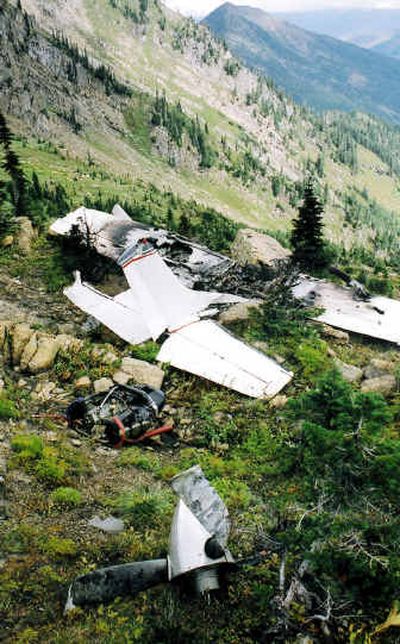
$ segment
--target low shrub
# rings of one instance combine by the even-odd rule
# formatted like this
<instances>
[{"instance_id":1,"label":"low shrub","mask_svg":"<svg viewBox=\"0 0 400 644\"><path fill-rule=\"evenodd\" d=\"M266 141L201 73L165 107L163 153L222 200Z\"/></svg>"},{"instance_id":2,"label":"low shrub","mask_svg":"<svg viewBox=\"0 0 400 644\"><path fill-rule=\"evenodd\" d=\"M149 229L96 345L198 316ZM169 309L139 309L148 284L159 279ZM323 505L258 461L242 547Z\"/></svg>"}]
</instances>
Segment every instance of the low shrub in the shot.
<instances>
[{"instance_id":1,"label":"low shrub","mask_svg":"<svg viewBox=\"0 0 400 644\"><path fill-rule=\"evenodd\" d=\"M82 501L82 495L80 491L70 487L59 487L53 491L50 495L50 500L56 505L73 507L79 505Z\"/></svg>"},{"instance_id":2,"label":"low shrub","mask_svg":"<svg viewBox=\"0 0 400 644\"><path fill-rule=\"evenodd\" d=\"M43 440L39 436L31 434L19 434L14 437L11 442L11 449L18 454L18 458L23 461L37 459L42 456L44 447Z\"/></svg>"},{"instance_id":3,"label":"low shrub","mask_svg":"<svg viewBox=\"0 0 400 644\"><path fill-rule=\"evenodd\" d=\"M15 406L14 402L10 400L4 396L0 396L0 420L15 419L19 417L19 413Z\"/></svg>"}]
</instances>

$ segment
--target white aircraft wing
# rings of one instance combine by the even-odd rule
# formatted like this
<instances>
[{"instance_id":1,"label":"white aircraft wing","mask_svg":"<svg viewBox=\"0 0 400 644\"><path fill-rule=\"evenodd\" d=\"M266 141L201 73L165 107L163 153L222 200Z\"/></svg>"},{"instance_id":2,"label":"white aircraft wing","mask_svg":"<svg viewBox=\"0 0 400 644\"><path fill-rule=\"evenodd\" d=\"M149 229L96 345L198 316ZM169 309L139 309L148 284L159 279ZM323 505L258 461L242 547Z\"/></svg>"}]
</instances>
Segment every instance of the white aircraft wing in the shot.
<instances>
[{"instance_id":1,"label":"white aircraft wing","mask_svg":"<svg viewBox=\"0 0 400 644\"><path fill-rule=\"evenodd\" d=\"M304 279L294 290L294 296L309 301L311 295L314 306L324 308L323 313L316 319L337 328L379 339L400 344L400 301L380 296L374 296L368 301L362 301L354 299L352 290L326 281L314 279Z\"/></svg>"},{"instance_id":2,"label":"white aircraft wing","mask_svg":"<svg viewBox=\"0 0 400 644\"><path fill-rule=\"evenodd\" d=\"M216 323L208 320L196 322L172 333L163 345L157 357L159 361L170 364L175 367L225 386L245 395L256 398L272 398L291 381L293 374L285 370L274 361L255 349L247 345L230 334Z\"/></svg>"},{"instance_id":3,"label":"white aircraft wing","mask_svg":"<svg viewBox=\"0 0 400 644\"><path fill-rule=\"evenodd\" d=\"M141 306L141 311L145 314L153 339L157 338L167 329L172 331L196 319L198 314L208 309L211 305L221 303L231 303L245 301L241 297L233 295L191 290L183 285L166 264L152 245L145 242L136 245L129 249L119 258L118 263L122 268L128 283L134 291L136 297Z\"/></svg>"},{"instance_id":4,"label":"white aircraft wing","mask_svg":"<svg viewBox=\"0 0 400 644\"><path fill-rule=\"evenodd\" d=\"M80 274L77 272L75 283L68 288L64 289L64 293L70 301L87 314L91 315L106 326L124 340L132 345L139 344L151 338L151 333L145 319L131 290L122 293L113 298L96 290L91 286L81 282Z\"/></svg>"}]
</instances>

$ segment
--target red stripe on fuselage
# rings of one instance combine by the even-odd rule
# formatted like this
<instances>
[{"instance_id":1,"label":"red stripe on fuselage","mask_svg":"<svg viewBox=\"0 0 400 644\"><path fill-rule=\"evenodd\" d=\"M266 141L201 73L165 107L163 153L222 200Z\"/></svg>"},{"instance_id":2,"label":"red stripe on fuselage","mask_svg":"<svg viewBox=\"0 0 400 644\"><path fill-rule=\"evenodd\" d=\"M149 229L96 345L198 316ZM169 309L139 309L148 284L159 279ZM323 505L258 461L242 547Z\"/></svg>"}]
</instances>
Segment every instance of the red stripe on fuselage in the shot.
<instances>
[{"instance_id":1,"label":"red stripe on fuselage","mask_svg":"<svg viewBox=\"0 0 400 644\"><path fill-rule=\"evenodd\" d=\"M150 251L141 255L142 256L135 257L127 261L122 267L124 269L128 267L131 264L147 257L154 255L156 252L157 251L154 250Z\"/></svg>"}]
</instances>

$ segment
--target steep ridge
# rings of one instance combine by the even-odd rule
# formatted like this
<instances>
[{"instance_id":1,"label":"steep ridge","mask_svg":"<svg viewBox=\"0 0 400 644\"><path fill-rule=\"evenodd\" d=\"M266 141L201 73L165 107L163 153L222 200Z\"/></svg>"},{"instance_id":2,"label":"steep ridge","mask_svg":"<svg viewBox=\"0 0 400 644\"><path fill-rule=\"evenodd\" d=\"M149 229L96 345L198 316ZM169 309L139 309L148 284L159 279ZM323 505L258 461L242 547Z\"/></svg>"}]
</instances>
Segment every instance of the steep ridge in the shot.
<instances>
[{"instance_id":1,"label":"steep ridge","mask_svg":"<svg viewBox=\"0 0 400 644\"><path fill-rule=\"evenodd\" d=\"M226 3L203 20L218 34L225 39L232 50L247 64L268 74L296 100L319 109L359 110L376 114L396 123L400 123L400 71L396 62L356 46L327 37L311 33L273 17L260 10L248 7L239 7Z\"/></svg>"},{"instance_id":2,"label":"steep ridge","mask_svg":"<svg viewBox=\"0 0 400 644\"><path fill-rule=\"evenodd\" d=\"M307 30L327 35L370 49L375 49L384 53L389 53L385 49L400 30L400 9L380 7L382 8L368 9L355 8L347 9L329 9L301 12L287 12L274 14L279 18Z\"/></svg>"},{"instance_id":3,"label":"steep ridge","mask_svg":"<svg viewBox=\"0 0 400 644\"><path fill-rule=\"evenodd\" d=\"M22 135L51 141L63 149L59 165L67 169L66 159L76 157L100 164L103 183L96 179L91 185L100 191L108 172L118 178L121 199L129 196L129 183L140 179L159 188L213 207L231 218L260 228L285 231L296 210L301 194L301 182L306 172L318 165L330 238L337 243L342 243L349 191L362 206L374 202L388 210L400 210L396 171L388 158L379 159L379 146L369 150L333 119L322 120L292 102L267 79L250 71L237 61L222 42L215 39L207 29L168 10L154 0L140 13L141 4L135 0L76 0L49 5L41 0L23 0L23 12L17 3L4 3L0 13L2 36L2 68L9 70L2 79L0 105ZM365 225L361 222L345 231L346 244L369 238L371 223ZM41 170L43 161L35 149L22 145L20 153L33 170ZM76 177L68 174L67 187ZM90 167L84 181L89 185Z\"/></svg>"},{"instance_id":4,"label":"steep ridge","mask_svg":"<svg viewBox=\"0 0 400 644\"><path fill-rule=\"evenodd\" d=\"M389 39L379 43L372 48L375 51L382 54L396 58L400 58L400 27L399 30L394 36Z\"/></svg>"}]
</instances>

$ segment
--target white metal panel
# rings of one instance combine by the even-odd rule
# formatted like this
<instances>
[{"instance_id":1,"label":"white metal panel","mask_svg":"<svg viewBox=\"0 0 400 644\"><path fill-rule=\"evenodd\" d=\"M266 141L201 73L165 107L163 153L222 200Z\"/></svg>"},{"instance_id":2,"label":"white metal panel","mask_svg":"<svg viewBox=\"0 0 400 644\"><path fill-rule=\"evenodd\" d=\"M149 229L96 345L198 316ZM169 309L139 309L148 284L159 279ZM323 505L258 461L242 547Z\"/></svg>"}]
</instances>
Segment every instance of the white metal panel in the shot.
<instances>
[{"instance_id":1,"label":"white metal panel","mask_svg":"<svg viewBox=\"0 0 400 644\"><path fill-rule=\"evenodd\" d=\"M173 333L163 345L158 355L158 360L212 381L254 398L273 398L292 378L292 374L281 367L274 361L255 349L238 340L213 321L199 321Z\"/></svg>"},{"instance_id":2,"label":"white metal panel","mask_svg":"<svg viewBox=\"0 0 400 644\"><path fill-rule=\"evenodd\" d=\"M113 220L112 216L101 211L81 207L76 210L63 217L58 219L51 224L50 228L51 232L61 235L67 235L70 233L73 226L79 226L79 229L84 233L97 234Z\"/></svg>"},{"instance_id":3,"label":"white metal panel","mask_svg":"<svg viewBox=\"0 0 400 644\"><path fill-rule=\"evenodd\" d=\"M234 295L194 291L182 285L178 279L155 250L145 252L141 255L133 256L122 265L127 281L134 291L152 334L153 339L157 339L167 328L172 330L187 323L200 312L206 310L212 303L243 301L243 298Z\"/></svg>"},{"instance_id":4,"label":"white metal panel","mask_svg":"<svg viewBox=\"0 0 400 644\"><path fill-rule=\"evenodd\" d=\"M305 279L293 290L296 297L308 299L311 292L315 292L314 305L325 310L317 320L338 328L367 336L400 344L400 301L380 296L373 297L367 302L354 299L352 289L339 286L332 283L319 280Z\"/></svg>"},{"instance_id":5,"label":"white metal panel","mask_svg":"<svg viewBox=\"0 0 400 644\"><path fill-rule=\"evenodd\" d=\"M134 224L136 223L123 209L119 204L115 204L112 210L112 215L113 215L115 219L117 219L121 221L126 221L127 223Z\"/></svg>"},{"instance_id":6,"label":"white metal panel","mask_svg":"<svg viewBox=\"0 0 400 644\"><path fill-rule=\"evenodd\" d=\"M70 301L86 313L93 316L124 340L131 344L139 344L149 339L151 335L145 320L140 312L134 299L132 291L125 292L119 295L115 298L110 297L98 291L89 285L82 283L78 273L75 283L70 287L64 289L64 293Z\"/></svg>"}]
</instances>

